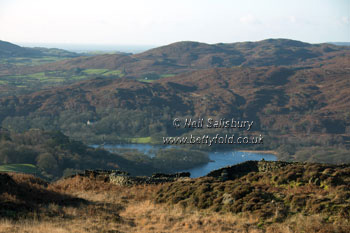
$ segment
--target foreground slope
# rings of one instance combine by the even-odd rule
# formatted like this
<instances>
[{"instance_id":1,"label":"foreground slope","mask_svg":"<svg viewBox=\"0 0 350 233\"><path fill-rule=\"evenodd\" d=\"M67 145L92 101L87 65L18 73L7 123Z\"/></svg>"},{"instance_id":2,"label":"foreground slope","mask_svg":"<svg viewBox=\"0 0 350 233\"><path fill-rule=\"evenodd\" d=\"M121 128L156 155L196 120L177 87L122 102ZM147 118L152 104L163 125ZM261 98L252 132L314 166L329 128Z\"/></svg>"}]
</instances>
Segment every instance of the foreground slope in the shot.
<instances>
[{"instance_id":1,"label":"foreground slope","mask_svg":"<svg viewBox=\"0 0 350 233\"><path fill-rule=\"evenodd\" d=\"M160 185L140 185L122 186L89 177L77 176L48 184L28 175L0 174L1 200L0 232L24 232L28 231L65 232L255 232L350 232L349 213L350 206L349 165L340 166L303 163L263 162L249 162L215 171L205 177L193 179L188 178ZM25 199L26 191L31 198L30 189L37 193L35 200ZM14 205L29 206L32 208L10 209Z\"/></svg>"}]
</instances>

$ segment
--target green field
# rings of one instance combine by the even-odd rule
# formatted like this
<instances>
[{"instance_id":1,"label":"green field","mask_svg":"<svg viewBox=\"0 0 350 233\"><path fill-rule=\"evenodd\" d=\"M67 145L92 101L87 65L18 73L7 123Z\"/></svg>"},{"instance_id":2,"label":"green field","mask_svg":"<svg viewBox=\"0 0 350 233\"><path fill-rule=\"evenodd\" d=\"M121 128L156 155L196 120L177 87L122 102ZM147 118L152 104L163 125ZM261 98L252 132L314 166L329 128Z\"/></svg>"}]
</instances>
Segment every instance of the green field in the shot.
<instances>
[{"instance_id":1,"label":"green field","mask_svg":"<svg viewBox=\"0 0 350 233\"><path fill-rule=\"evenodd\" d=\"M81 80L86 79L89 77L85 75L77 75L75 76L71 76L71 79L74 80Z\"/></svg>"},{"instance_id":2,"label":"green field","mask_svg":"<svg viewBox=\"0 0 350 233\"><path fill-rule=\"evenodd\" d=\"M114 76L123 77L123 73L119 70L100 69L86 69L82 71L84 74L91 75L108 76Z\"/></svg>"},{"instance_id":3,"label":"green field","mask_svg":"<svg viewBox=\"0 0 350 233\"><path fill-rule=\"evenodd\" d=\"M117 76L122 77L125 75L121 72L123 71L117 70L111 70L109 71L108 71L104 73L103 72L103 76Z\"/></svg>"},{"instance_id":4,"label":"green field","mask_svg":"<svg viewBox=\"0 0 350 233\"><path fill-rule=\"evenodd\" d=\"M172 77L176 75L177 74L163 74L159 76L162 78Z\"/></svg>"},{"instance_id":5,"label":"green field","mask_svg":"<svg viewBox=\"0 0 350 233\"><path fill-rule=\"evenodd\" d=\"M152 143L152 141L151 137L140 137L136 138L130 138L131 143Z\"/></svg>"},{"instance_id":6,"label":"green field","mask_svg":"<svg viewBox=\"0 0 350 233\"><path fill-rule=\"evenodd\" d=\"M147 83L151 83L159 79L171 77L175 76L177 74L160 74L162 75L155 74L151 75L153 74L149 75L143 75L143 77L137 79L138 81Z\"/></svg>"},{"instance_id":7,"label":"green field","mask_svg":"<svg viewBox=\"0 0 350 233\"><path fill-rule=\"evenodd\" d=\"M157 80L143 79L145 78L140 78L136 80L138 80L138 81L147 83L151 83Z\"/></svg>"},{"instance_id":8,"label":"green field","mask_svg":"<svg viewBox=\"0 0 350 233\"><path fill-rule=\"evenodd\" d=\"M2 81L7 83L5 84L11 84L17 87L24 86L30 86L30 84L32 84L36 83L36 87L38 82L40 82L44 84L51 83L58 83L66 81L69 81L70 78L68 78L60 76L56 77L57 76L49 76L43 72L39 72L41 73L37 73L25 75L18 75L2 77L0 79L0 85Z\"/></svg>"},{"instance_id":9,"label":"green field","mask_svg":"<svg viewBox=\"0 0 350 233\"><path fill-rule=\"evenodd\" d=\"M100 75L109 71L108 69L86 69L82 71L84 73L90 75Z\"/></svg>"},{"instance_id":10,"label":"green field","mask_svg":"<svg viewBox=\"0 0 350 233\"><path fill-rule=\"evenodd\" d=\"M35 165L29 164L9 164L5 165L0 165L0 172L14 172L21 173L36 174L40 174L41 172Z\"/></svg>"},{"instance_id":11,"label":"green field","mask_svg":"<svg viewBox=\"0 0 350 233\"><path fill-rule=\"evenodd\" d=\"M62 60L67 59L67 57L60 57L52 56L48 56L46 57L32 58L24 57L6 58L4 58L0 59L0 64L13 64L19 66L27 65L32 66L39 65L47 63L54 62Z\"/></svg>"},{"instance_id":12,"label":"green field","mask_svg":"<svg viewBox=\"0 0 350 233\"><path fill-rule=\"evenodd\" d=\"M14 75L4 76L0 77L0 85L9 85L20 89L26 88L26 91L40 90L41 89L47 87L69 84L85 79L89 79L97 77L101 77L116 78L123 77L124 75L121 70L98 69L83 69L81 70L74 69L70 70L66 70L50 71L34 73L30 74Z\"/></svg>"}]
</instances>

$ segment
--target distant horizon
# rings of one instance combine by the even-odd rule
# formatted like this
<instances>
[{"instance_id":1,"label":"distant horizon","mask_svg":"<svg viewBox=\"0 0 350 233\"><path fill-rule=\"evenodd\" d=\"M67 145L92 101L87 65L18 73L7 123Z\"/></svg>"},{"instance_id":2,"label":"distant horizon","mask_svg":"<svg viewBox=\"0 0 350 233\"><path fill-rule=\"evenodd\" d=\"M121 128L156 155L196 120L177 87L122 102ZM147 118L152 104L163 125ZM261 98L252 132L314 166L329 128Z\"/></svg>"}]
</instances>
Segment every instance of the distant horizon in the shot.
<instances>
[{"instance_id":1,"label":"distant horizon","mask_svg":"<svg viewBox=\"0 0 350 233\"><path fill-rule=\"evenodd\" d=\"M32 48L36 47L51 48L55 48L62 49L74 52L88 52L92 51L111 52L116 52L137 53L142 52L150 49L168 45L173 43L182 42L184 41L175 41L168 44L155 45L139 44L112 44L107 43L103 44L103 43L88 44L80 43L82 44L76 43L42 43L22 42L18 42L6 41L23 47L28 47ZM350 41L328 41L317 43L313 43L305 41L299 40L295 41L300 41L305 43L314 44L330 43L334 44L338 43L340 44L344 43L346 44L350 43ZM294 40L296 39L282 38L265 38L267 39L252 41L241 41L227 42L229 43L252 42L256 42L271 39L285 39ZM184 40L187 41L196 42L210 44L217 44L222 43L227 44L223 42L213 43L209 43L198 41Z\"/></svg>"},{"instance_id":2,"label":"distant horizon","mask_svg":"<svg viewBox=\"0 0 350 233\"><path fill-rule=\"evenodd\" d=\"M158 47L158 45L146 45L138 44L140 45L126 44L89 44L67 43L41 43L19 42L13 42L15 43L8 41L11 43L24 47L28 47L33 48L35 47L54 48L62 49L74 52L88 52L92 51L111 52L117 52L136 53L140 52L145 51L152 48Z\"/></svg>"},{"instance_id":3,"label":"distant horizon","mask_svg":"<svg viewBox=\"0 0 350 233\"><path fill-rule=\"evenodd\" d=\"M115 0L74 0L38 0L34 1L22 0L0 0L0 16L1 40L26 43L93 44L163 45L178 41L198 41L212 44L220 42L227 43L238 41L257 41L267 38L288 38L313 43L319 43L323 41L350 41L350 0L312 0L306 1L300 0L290 1L268 0L263 1L255 0L244 1L240 0L181 0L175 1L153 0L131 0L127 1Z\"/></svg>"}]
</instances>

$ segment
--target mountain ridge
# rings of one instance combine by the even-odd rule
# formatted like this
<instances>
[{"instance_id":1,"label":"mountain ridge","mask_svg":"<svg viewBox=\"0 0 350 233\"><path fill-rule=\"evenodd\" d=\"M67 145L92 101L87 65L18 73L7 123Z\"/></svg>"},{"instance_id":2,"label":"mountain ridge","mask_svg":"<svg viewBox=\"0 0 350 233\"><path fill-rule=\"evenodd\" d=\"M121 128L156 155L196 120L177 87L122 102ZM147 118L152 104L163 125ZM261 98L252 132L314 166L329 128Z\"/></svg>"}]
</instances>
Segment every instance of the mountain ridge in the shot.
<instances>
[{"instance_id":1,"label":"mountain ridge","mask_svg":"<svg viewBox=\"0 0 350 233\"><path fill-rule=\"evenodd\" d=\"M115 79L111 78L99 78L83 81L69 85L36 92L26 95L0 98L0 119L3 127L20 130L25 130L38 124L49 129L59 129L68 135L81 140L78 132L96 136L101 135L118 135L122 137L130 137L127 132L135 136L144 137L156 132L171 135L174 131L169 123L174 116L190 116L194 117L213 116L247 118L257 123L254 130L262 132L278 132L284 136L299 135L347 135L350 131L349 92L350 88L348 64L348 56L339 56L328 60L328 64L318 65L314 67L248 67L216 68L204 70L199 70L157 80L152 83L141 82L127 77ZM93 126L86 127L86 120L94 120ZM18 121L25 121L25 124L18 124ZM69 116L69 120L65 120L64 116Z\"/></svg>"},{"instance_id":2,"label":"mountain ridge","mask_svg":"<svg viewBox=\"0 0 350 233\"><path fill-rule=\"evenodd\" d=\"M0 41L0 58L21 57L38 57L47 56L68 57L75 57L80 56L76 53L65 50L56 48L48 48L36 47L32 48L24 47L5 41Z\"/></svg>"},{"instance_id":3,"label":"mountain ridge","mask_svg":"<svg viewBox=\"0 0 350 233\"><path fill-rule=\"evenodd\" d=\"M256 42L246 42L209 44L189 41L177 42L149 50L141 53L130 55L123 54L101 55L89 57L80 57L56 62L33 67L17 67L12 73L20 74L59 70L69 70L77 68L86 68L103 69L120 70L128 76L138 78L152 75L159 78L163 75L178 74L192 71L200 69L205 69L219 67L246 66L255 67L277 65L297 66L304 65L320 60L327 60L327 57L342 54L350 49L350 48L328 44L310 44L298 41L286 39L269 39ZM10 75L5 73L2 75Z\"/></svg>"}]
</instances>

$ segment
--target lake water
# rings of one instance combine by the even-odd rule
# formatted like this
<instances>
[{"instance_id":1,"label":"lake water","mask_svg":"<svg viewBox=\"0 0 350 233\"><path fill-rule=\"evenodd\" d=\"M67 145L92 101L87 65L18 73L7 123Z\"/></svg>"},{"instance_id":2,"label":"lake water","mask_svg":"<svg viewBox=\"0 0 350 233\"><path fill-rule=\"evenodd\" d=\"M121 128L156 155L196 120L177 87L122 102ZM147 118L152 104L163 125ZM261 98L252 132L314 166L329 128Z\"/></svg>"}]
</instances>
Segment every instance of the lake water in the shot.
<instances>
[{"instance_id":1,"label":"lake water","mask_svg":"<svg viewBox=\"0 0 350 233\"><path fill-rule=\"evenodd\" d=\"M204 176L210 172L224 167L229 166L250 160L257 160L259 161L263 159L267 161L273 161L277 160L276 156L272 154L254 153L250 152L232 151L220 151L216 152L209 152L209 155L210 159L214 161L204 165L183 171L189 172L191 173L191 177L195 178L196 177Z\"/></svg>"},{"instance_id":2,"label":"lake water","mask_svg":"<svg viewBox=\"0 0 350 233\"><path fill-rule=\"evenodd\" d=\"M223 167L229 166L250 160L257 160L259 161L263 159L267 161L273 161L277 160L276 156L272 154L257 153L249 152L245 152L234 150L228 151L214 151L208 152L210 160L214 161L201 166L186 170L182 170L177 172L190 172L193 178L197 177L204 176L213 170L219 169ZM103 147L107 150L118 149L135 149L146 154L150 156L154 156L154 151L160 149L176 147L174 146L158 145L144 144L119 144L117 145L106 145ZM93 145L94 148L98 146Z\"/></svg>"}]
</instances>

